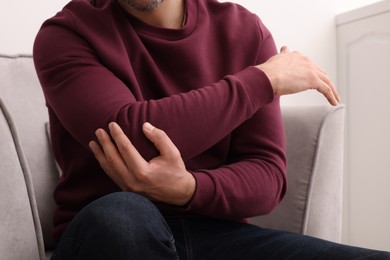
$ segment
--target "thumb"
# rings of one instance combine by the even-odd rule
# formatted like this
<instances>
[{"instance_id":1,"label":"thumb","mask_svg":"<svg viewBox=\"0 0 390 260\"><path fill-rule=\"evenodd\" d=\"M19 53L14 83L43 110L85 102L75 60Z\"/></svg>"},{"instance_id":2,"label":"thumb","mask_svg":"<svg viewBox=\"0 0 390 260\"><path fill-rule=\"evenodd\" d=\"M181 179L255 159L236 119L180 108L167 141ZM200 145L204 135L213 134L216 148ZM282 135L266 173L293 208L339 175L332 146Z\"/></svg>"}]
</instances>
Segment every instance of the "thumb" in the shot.
<instances>
[{"instance_id":1,"label":"thumb","mask_svg":"<svg viewBox=\"0 0 390 260\"><path fill-rule=\"evenodd\" d=\"M173 157L180 156L180 152L168 136L163 130L157 128L150 124L150 123L147 122L143 124L143 131L145 135L155 146L159 151L160 155L164 156Z\"/></svg>"},{"instance_id":2,"label":"thumb","mask_svg":"<svg viewBox=\"0 0 390 260\"><path fill-rule=\"evenodd\" d=\"M289 53L290 52L288 47L286 46L282 46L280 50L280 53Z\"/></svg>"}]
</instances>

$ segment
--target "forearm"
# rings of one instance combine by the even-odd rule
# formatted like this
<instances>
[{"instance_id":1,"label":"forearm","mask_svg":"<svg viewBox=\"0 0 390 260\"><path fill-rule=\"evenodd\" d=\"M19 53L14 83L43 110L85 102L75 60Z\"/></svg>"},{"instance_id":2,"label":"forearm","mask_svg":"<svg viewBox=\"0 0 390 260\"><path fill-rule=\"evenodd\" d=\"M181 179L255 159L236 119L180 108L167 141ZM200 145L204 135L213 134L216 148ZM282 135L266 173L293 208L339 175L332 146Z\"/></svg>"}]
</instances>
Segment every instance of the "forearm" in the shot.
<instances>
[{"instance_id":1,"label":"forearm","mask_svg":"<svg viewBox=\"0 0 390 260\"><path fill-rule=\"evenodd\" d=\"M154 155L152 145L144 138L139 136L140 125L147 120L167 133L180 151L184 160L188 160L203 152L232 132L237 127L252 116L259 108L273 101L273 94L266 77L260 72L253 68L249 68L237 74L226 77L222 80L212 85L208 86L182 94L176 95L158 100L139 102L130 105L119 113L114 120L120 124L130 139L134 140L136 146L145 157L149 158Z\"/></svg>"},{"instance_id":2,"label":"forearm","mask_svg":"<svg viewBox=\"0 0 390 260\"><path fill-rule=\"evenodd\" d=\"M226 164L218 168L206 170L200 169L193 172L197 182L197 189L194 197L188 209L199 214L216 215L222 218L234 219L266 214L280 202L284 195L287 187L286 166L285 141L284 131L278 99L276 98L273 103L258 110L252 118L233 131L230 141L230 152Z\"/></svg>"},{"instance_id":3,"label":"forearm","mask_svg":"<svg viewBox=\"0 0 390 260\"><path fill-rule=\"evenodd\" d=\"M167 132L182 154L185 161L201 153L222 139L243 122L252 116L255 111L273 100L272 90L267 79L261 71L251 67L236 75L229 76L213 85L207 86L185 93L156 100L136 100L126 86L117 79L105 75L105 68L98 68L94 75L87 85L83 82L83 77L78 78L62 79L67 85L47 83L44 78L42 82L48 103L64 126L78 142L87 147L88 142L94 138L94 131L98 128L107 128L108 123L113 121L118 123L133 142L135 146L145 158L149 159L157 155L157 151L140 131L142 124L148 121ZM107 86L112 86L109 91ZM213 130L209 131L211 125Z\"/></svg>"},{"instance_id":4,"label":"forearm","mask_svg":"<svg viewBox=\"0 0 390 260\"><path fill-rule=\"evenodd\" d=\"M215 170L199 171L193 173L197 181L197 189L193 198L187 209L194 213L226 219L241 219L269 213L283 198L285 191L285 178L283 170L274 165L265 163L259 160L250 160L226 166Z\"/></svg>"}]
</instances>

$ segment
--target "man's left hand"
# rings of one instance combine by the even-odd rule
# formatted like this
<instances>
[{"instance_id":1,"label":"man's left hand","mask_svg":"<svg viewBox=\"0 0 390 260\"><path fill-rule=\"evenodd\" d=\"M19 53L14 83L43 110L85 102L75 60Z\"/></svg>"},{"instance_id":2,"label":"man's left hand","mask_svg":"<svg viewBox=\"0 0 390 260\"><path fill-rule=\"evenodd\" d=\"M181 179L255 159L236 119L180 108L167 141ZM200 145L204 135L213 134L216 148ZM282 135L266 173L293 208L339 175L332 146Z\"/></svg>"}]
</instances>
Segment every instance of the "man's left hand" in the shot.
<instances>
[{"instance_id":1,"label":"man's left hand","mask_svg":"<svg viewBox=\"0 0 390 260\"><path fill-rule=\"evenodd\" d=\"M131 191L142 195L152 200L174 205L181 206L186 204L191 200L196 188L196 181L192 174L187 171L179 151L170 139L165 132L153 126L149 123L145 123L142 129L147 138L152 142L161 154L148 162L142 157L122 130L118 124L110 122L109 127L110 134L115 144L111 140L109 135L104 129L99 129L95 132L100 144L92 140L89 145L96 158L107 175L124 191Z\"/></svg>"}]
</instances>

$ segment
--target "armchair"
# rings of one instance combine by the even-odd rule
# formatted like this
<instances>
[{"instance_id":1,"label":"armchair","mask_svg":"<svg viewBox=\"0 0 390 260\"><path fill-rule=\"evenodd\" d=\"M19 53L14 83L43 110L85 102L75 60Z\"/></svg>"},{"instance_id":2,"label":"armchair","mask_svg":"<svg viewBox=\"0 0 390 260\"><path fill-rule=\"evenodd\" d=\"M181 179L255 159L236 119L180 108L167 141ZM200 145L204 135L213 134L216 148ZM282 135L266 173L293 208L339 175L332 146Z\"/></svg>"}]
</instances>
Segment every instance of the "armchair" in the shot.
<instances>
[{"instance_id":1,"label":"armchair","mask_svg":"<svg viewBox=\"0 0 390 260\"><path fill-rule=\"evenodd\" d=\"M55 206L52 194L59 175L51 151L46 129L48 118L44 98L35 71L31 56L11 56L0 55L0 224L0 259L48 259L55 246L51 238L52 226L51 214ZM251 222L258 225L301 233L336 241L340 241L343 162L343 126L344 107L314 106L312 107L283 107L282 109L287 138L287 146L289 189L283 203L269 215L253 218Z\"/></svg>"}]
</instances>

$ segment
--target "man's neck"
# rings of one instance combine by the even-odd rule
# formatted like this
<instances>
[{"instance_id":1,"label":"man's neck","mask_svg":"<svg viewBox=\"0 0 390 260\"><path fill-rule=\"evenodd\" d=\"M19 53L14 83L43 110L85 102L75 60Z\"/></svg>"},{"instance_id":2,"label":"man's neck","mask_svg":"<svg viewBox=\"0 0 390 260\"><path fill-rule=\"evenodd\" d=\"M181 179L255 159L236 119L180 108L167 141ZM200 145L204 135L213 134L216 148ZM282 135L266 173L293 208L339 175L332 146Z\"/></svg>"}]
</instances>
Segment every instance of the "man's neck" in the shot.
<instances>
[{"instance_id":1,"label":"man's neck","mask_svg":"<svg viewBox=\"0 0 390 260\"><path fill-rule=\"evenodd\" d=\"M185 0L166 0L159 6L155 9L149 12L141 12L134 9L128 6L120 0L118 0L120 4L125 11L141 20L146 23L154 26L171 29L178 29L183 28L185 21L185 12L186 14L185 5Z\"/></svg>"}]
</instances>

